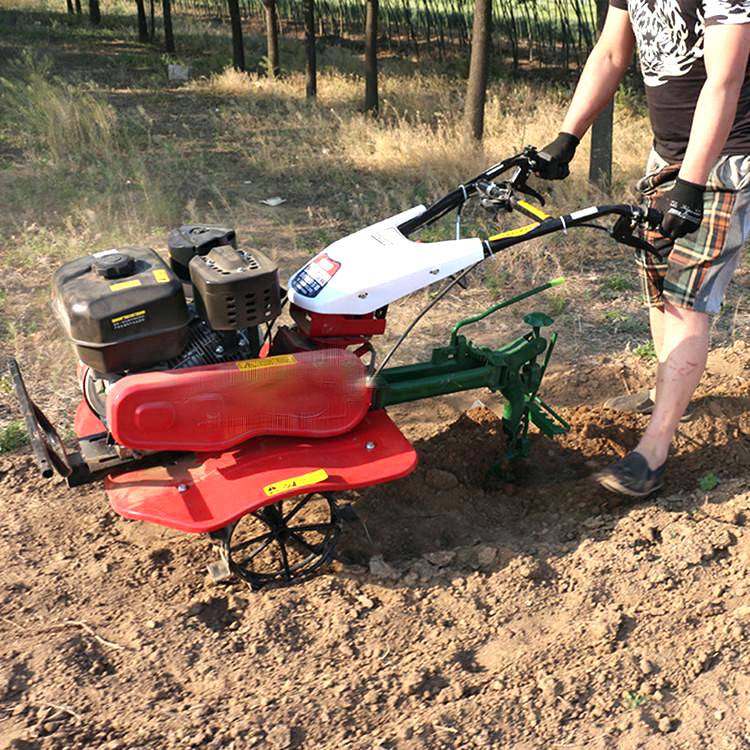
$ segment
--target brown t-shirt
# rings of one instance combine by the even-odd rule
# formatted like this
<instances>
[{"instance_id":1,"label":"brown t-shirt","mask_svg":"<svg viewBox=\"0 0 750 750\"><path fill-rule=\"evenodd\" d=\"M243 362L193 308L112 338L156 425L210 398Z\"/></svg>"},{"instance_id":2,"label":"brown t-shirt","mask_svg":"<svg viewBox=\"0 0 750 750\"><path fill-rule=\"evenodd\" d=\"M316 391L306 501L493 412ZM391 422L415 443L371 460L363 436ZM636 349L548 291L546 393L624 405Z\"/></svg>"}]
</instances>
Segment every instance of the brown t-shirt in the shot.
<instances>
[{"instance_id":1,"label":"brown t-shirt","mask_svg":"<svg viewBox=\"0 0 750 750\"><path fill-rule=\"evenodd\" d=\"M703 55L704 27L713 24L739 24L750 23L750 0L610 0L610 5L628 11L637 44L641 70L645 85L648 106L656 152L669 162L677 162L683 159L688 142L695 106L706 77ZM750 155L750 74L746 71L733 126L721 155L737 154Z\"/></svg>"}]
</instances>

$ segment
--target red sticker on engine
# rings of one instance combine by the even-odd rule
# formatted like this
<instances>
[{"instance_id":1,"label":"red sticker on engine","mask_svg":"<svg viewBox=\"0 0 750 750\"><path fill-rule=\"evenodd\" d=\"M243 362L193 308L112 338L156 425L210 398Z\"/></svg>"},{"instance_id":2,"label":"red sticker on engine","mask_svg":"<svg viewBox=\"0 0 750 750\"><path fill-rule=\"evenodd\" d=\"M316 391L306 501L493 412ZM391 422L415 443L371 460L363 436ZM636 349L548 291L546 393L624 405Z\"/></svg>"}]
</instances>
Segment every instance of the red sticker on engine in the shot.
<instances>
[{"instance_id":1,"label":"red sticker on engine","mask_svg":"<svg viewBox=\"0 0 750 750\"><path fill-rule=\"evenodd\" d=\"M327 254L321 253L291 279L291 287L302 296L311 297L316 297L341 267L341 263L332 259Z\"/></svg>"}]
</instances>

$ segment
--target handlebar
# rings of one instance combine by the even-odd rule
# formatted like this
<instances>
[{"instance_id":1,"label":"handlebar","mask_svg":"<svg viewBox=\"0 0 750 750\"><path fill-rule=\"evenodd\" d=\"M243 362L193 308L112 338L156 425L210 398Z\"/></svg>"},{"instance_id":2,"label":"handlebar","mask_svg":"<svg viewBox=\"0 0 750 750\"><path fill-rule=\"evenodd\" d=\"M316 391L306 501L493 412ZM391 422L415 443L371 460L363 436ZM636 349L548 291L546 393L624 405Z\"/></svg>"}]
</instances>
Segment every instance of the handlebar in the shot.
<instances>
[{"instance_id":1,"label":"handlebar","mask_svg":"<svg viewBox=\"0 0 750 750\"><path fill-rule=\"evenodd\" d=\"M662 214L655 209L633 204L611 204L590 207L557 217L547 217L534 224L500 233L484 241L486 255L490 255L519 243L560 231L566 232L571 228L579 226L592 226L591 222L601 217L613 215L619 217L608 234L619 243L659 255L657 248L635 233L641 227L657 228L661 222Z\"/></svg>"},{"instance_id":2,"label":"handlebar","mask_svg":"<svg viewBox=\"0 0 750 750\"><path fill-rule=\"evenodd\" d=\"M636 232L643 227L657 230L662 220L662 212L650 207L628 204L614 204L588 207L559 217L552 217L515 195L517 191L533 197L544 206L544 197L527 184L528 177L534 172L539 160L544 158L533 146L527 146L523 151L490 167L484 172L458 187L428 207L424 212L400 225L399 230L406 236L421 228L433 223L455 209L459 210L471 196L478 194L483 195L483 204L496 209L504 208L508 211L517 210L535 220L534 224L500 233L483 241L486 257L516 244L578 226L594 226L591 222L603 216L612 215L619 217L608 233L618 242L660 256L659 250ZM513 169L509 179L496 183L494 179Z\"/></svg>"}]
</instances>

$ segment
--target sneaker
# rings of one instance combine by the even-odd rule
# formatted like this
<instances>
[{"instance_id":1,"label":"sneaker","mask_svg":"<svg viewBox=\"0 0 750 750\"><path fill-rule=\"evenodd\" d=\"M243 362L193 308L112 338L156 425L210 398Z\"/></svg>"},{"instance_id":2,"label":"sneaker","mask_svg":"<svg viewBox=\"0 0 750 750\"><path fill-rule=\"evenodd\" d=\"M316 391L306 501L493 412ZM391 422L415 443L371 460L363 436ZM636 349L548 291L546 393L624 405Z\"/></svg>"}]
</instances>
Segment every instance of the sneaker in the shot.
<instances>
[{"instance_id":1,"label":"sneaker","mask_svg":"<svg viewBox=\"0 0 750 750\"><path fill-rule=\"evenodd\" d=\"M604 407L626 412L642 414L651 414L654 406L654 402L651 398L649 389L645 389L635 393L629 394L624 394L611 398L604 402Z\"/></svg>"},{"instance_id":2,"label":"sneaker","mask_svg":"<svg viewBox=\"0 0 750 750\"><path fill-rule=\"evenodd\" d=\"M630 394L623 394L609 399L603 403L604 407L624 412L648 415L652 413L654 405L649 388ZM694 416L695 410L695 405L690 401L680 421L685 422L689 421Z\"/></svg>"},{"instance_id":3,"label":"sneaker","mask_svg":"<svg viewBox=\"0 0 750 750\"><path fill-rule=\"evenodd\" d=\"M594 479L606 489L617 494L640 498L648 496L662 487L666 463L654 470L650 469L644 456L636 452L630 452L623 458L602 471L595 475Z\"/></svg>"}]
</instances>

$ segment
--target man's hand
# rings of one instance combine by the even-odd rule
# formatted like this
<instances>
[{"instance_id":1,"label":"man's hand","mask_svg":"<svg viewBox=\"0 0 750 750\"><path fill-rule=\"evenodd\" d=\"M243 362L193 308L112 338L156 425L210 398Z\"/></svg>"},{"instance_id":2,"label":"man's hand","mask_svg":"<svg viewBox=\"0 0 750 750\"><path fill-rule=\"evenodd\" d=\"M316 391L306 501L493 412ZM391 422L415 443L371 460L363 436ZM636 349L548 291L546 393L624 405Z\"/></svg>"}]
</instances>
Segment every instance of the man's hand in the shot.
<instances>
[{"instance_id":1,"label":"man's hand","mask_svg":"<svg viewBox=\"0 0 750 750\"><path fill-rule=\"evenodd\" d=\"M560 132L556 139L538 152L538 158L536 172L542 179L555 180L565 179L569 174L569 163L573 159L577 147L580 141L576 136L565 132Z\"/></svg>"},{"instance_id":2,"label":"man's hand","mask_svg":"<svg viewBox=\"0 0 750 750\"><path fill-rule=\"evenodd\" d=\"M696 231L699 227L703 218L703 204L704 186L678 178L673 188L663 196L664 214L660 230L664 236L673 239L678 239Z\"/></svg>"}]
</instances>

